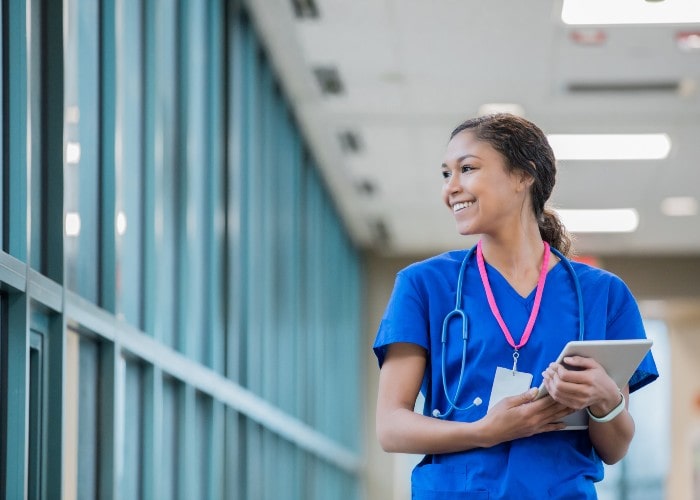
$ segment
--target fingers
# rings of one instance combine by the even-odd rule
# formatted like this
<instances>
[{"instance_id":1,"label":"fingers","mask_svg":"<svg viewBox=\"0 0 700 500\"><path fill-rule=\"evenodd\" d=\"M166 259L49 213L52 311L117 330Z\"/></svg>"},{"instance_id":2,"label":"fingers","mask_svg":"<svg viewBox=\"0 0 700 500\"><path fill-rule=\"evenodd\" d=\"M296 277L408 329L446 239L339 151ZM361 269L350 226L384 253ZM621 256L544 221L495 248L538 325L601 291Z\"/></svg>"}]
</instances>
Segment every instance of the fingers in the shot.
<instances>
[{"instance_id":1,"label":"fingers","mask_svg":"<svg viewBox=\"0 0 700 500\"><path fill-rule=\"evenodd\" d=\"M592 358L585 357L579 356L568 356L563 359L563 364L580 369L591 369L595 368L600 367L599 363Z\"/></svg>"}]
</instances>

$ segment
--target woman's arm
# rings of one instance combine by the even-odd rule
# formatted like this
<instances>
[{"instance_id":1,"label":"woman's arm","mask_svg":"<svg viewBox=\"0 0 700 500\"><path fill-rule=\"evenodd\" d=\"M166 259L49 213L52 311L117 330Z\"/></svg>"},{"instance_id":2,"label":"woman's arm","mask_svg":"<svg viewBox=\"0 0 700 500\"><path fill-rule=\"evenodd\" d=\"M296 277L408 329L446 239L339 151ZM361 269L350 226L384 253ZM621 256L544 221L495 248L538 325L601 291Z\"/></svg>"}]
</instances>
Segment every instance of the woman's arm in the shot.
<instances>
[{"instance_id":1,"label":"woman's arm","mask_svg":"<svg viewBox=\"0 0 700 500\"><path fill-rule=\"evenodd\" d=\"M537 390L532 390L517 396L507 398L497 405L481 420L471 423L448 421L425 416L414 412L414 407L426 367L426 351L418 345L407 343L390 344L380 373L376 421L377 436L383 449L390 452L433 454L457 452L479 447L489 447L505 441L563 428L563 424L559 423L563 417L570 413L569 409L547 397L533 402Z\"/></svg>"},{"instance_id":2,"label":"woman's arm","mask_svg":"<svg viewBox=\"0 0 700 500\"><path fill-rule=\"evenodd\" d=\"M578 409L587 408L596 417L603 417L611 412L620 402L620 391L625 399L625 409L609 422L599 422L589 419L589 435L597 453L606 464L614 464L623 458L627 452L635 430L634 422L627 409L629 401L629 387L626 386L620 390L599 364L591 358L572 356L564 360L567 365L576 368L576 370L568 370L561 365L553 363L544 373L545 383L550 394L554 399L571 408Z\"/></svg>"}]
</instances>

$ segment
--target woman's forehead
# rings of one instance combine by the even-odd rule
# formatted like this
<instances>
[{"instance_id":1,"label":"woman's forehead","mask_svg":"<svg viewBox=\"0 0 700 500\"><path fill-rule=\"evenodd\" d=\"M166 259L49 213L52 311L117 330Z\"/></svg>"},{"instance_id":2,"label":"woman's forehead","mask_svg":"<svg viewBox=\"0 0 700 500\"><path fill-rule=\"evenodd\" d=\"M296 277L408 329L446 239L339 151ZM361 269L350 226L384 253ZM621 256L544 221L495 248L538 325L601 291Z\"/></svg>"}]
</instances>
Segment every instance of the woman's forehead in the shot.
<instances>
[{"instance_id":1,"label":"woman's forehead","mask_svg":"<svg viewBox=\"0 0 700 500\"><path fill-rule=\"evenodd\" d=\"M491 158L499 154L488 142L477 139L474 133L469 130L464 130L455 135L449 142L447 146L444 159L446 163L458 161L464 157L476 157L482 159Z\"/></svg>"}]
</instances>

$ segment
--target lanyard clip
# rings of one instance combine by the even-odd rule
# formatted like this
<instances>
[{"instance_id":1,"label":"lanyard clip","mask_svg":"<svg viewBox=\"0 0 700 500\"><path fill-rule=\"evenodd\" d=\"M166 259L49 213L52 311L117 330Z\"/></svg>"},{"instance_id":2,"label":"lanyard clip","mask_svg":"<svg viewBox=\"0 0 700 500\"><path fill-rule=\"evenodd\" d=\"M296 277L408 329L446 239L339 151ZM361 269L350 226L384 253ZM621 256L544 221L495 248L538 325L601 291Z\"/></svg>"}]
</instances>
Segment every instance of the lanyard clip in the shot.
<instances>
[{"instance_id":1,"label":"lanyard clip","mask_svg":"<svg viewBox=\"0 0 700 500\"><path fill-rule=\"evenodd\" d=\"M519 357L519 353L518 349L515 349L513 353L513 366L512 371L514 376L517 370L517 364Z\"/></svg>"}]
</instances>

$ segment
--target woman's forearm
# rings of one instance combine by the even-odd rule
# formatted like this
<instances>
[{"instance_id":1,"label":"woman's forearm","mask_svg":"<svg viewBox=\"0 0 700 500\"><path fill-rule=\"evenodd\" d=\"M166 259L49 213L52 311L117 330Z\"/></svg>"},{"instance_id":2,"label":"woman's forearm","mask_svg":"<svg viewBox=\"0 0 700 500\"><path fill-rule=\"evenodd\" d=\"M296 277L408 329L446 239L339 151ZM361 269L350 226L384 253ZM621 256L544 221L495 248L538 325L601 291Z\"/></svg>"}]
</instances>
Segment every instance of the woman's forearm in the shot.
<instances>
[{"instance_id":1,"label":"woman's forearm","mask_svg":"<svg viewBox=\"0 0 700 500\"><path fill-rule=\"evenodd\" d=\"M633 420L627 409L629 393L626 387L623 391L623 395L626 405L624 410L613 419L608 422L599 422L589 419L589 435L593 445L597 453L606 464L614 464L623 458L627 452L635 431L635 425Z\"/></svg>"},{"instance_id":2,"label":"woman's forearm","mask_svg":"<svg viewBox=\"0 0 700 500\"><path fill-rule=\"evenodd\" d=\"M381 447L388 452L424 454L436 454L458 452L488 445L483 439L482 424L478 422L470 423L440 420L435 418L424 416L406 408L397 408L377 417L377 434Z\"/></svg>"}]
</instances>

